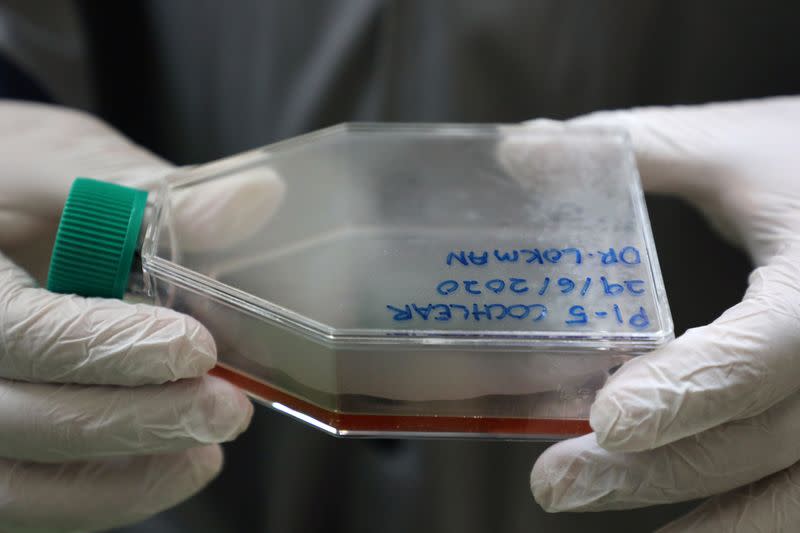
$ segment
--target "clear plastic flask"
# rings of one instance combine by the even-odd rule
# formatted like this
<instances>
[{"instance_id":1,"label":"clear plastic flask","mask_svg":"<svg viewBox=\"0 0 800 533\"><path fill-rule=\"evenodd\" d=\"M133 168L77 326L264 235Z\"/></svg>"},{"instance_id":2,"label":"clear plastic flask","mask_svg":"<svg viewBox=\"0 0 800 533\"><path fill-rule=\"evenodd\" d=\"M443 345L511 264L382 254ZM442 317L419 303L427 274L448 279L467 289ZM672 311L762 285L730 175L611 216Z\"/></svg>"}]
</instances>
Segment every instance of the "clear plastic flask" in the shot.
<instances>
[{"instance_id":1,"label":"clear plastic flask","mask_svg":"<svg viewBox=\"0 0 800 533\"><path fill-rule=\"evenodd\" d=\"M625 132L560 126L343 124L201 166L178 170L153 194L85 179L76 180L63 214L51 265L49 289L92 296L124 297L170 307L194 316L207 326L218 344L219 364L213 372L241 387L257 400L334 435L552 439L587 433L589 408L597 390L621 363L672 340L673 328L634 158Z\"/></svg>"}]
</instances>

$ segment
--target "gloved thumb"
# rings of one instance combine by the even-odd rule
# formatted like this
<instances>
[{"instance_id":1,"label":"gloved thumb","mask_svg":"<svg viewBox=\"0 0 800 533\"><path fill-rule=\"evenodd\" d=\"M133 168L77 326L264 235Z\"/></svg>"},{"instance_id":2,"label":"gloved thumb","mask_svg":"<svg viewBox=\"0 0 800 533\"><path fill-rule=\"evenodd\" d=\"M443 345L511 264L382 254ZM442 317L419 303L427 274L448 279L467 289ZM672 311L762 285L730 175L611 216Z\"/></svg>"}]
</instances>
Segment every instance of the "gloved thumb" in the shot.
<instances>
[{"instance_id":1,"label":"gloved thumb","mask_svg":"<svg viewBox=\"0 0 800 533\"><path fill-rule=\"evenodd\" d=\"M800 113L800 97L776 97L752 101L717 103L695 106L654 107L598 112L567 121L573 125L622 128L630 133L645 191L680 196L696 206L729 242L747 249L756 264L761 265L778 252L786 240L797 240L800 229L800 201L796 194L795 154L797 149L796 131Z\"/></svg>"},{"instance_id":2,"label":"gloved thumb","mask_svg":"<svg viewBox=\"0 0 800 533\"><path fill-rule=\"evenodd\" d=\"M0 181L0 249L40 280L44 280L52 243L67 193L75 177L84 176L150 189L163 177L174 170L173 166L131 142L100 120L86 113L56 106L0 100L0 159L3 169L3 177Z\"/></svg>"},{"instance_id":3,"label":"gloved thumb","mask_svg":"<svg viewBox=\"0 0 800 533\"><path fill-rule=\"evenodd\" d=\"M74 177L84 176L146 190L154 191L166 175L177 172L174 166L137 145L100 120L86 113L55 106L0 100L0 154L5 176L0 182L0 247L38 279L42 279L61 211ZM282 202L285 189L282 179L272 170L263 166L242 171L222 180L213 180L186 191L176 190L171 199L172 227L176 241L186 251L216 249L247 238L262 228Z\"/></svg>"}]
</instances>

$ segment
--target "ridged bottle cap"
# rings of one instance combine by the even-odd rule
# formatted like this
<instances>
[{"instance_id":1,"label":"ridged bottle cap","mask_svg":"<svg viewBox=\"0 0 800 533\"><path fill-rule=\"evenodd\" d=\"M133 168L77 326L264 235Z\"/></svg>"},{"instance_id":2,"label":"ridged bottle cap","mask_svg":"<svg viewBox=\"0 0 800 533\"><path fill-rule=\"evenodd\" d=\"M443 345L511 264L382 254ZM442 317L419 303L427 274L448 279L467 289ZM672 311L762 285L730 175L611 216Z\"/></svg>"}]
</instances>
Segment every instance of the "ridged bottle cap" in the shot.
<instances>
[{"instance_id":1,"label":"ridged bottle cap","mask_svg":"<svg viewBox=\"0 0 800 533\"><path fill-rule=\"evenodd\" d=\"M76 178L71 188L61 218L50 263L47 286L50 291L61 293L72 293L87 297L91 296L121 298L125 292L147 200L147 192L111 183L85 178Z\"/></svg>"}]
</instances>

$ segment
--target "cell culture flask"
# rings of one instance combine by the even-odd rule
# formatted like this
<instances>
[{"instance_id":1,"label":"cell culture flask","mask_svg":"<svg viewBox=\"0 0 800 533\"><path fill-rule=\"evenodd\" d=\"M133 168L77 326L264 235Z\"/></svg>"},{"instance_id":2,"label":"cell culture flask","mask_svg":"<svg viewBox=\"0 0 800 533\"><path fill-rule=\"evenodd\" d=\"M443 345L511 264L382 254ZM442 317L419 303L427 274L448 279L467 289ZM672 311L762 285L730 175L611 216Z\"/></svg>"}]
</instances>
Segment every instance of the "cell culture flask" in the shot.
<instances>
[{"instance_id":1,"label":"cell culture flask","mask_svg":"<svg viewBox=\"0 0 800 533\"><path fill-rule=\"evenodd\" d=\"M589 432L588 415L593 396L618 366L673 339L673 328L634 157L624 131L563 126L343 124L201 166L179 170L151 194L82 178L73 184L56 241L48 285L51 290L146 301L193 315L208 327L218 344L219 363L213 372L241 387L257 400L336 436L556 439Z\"/></svg>"}]
</instances>

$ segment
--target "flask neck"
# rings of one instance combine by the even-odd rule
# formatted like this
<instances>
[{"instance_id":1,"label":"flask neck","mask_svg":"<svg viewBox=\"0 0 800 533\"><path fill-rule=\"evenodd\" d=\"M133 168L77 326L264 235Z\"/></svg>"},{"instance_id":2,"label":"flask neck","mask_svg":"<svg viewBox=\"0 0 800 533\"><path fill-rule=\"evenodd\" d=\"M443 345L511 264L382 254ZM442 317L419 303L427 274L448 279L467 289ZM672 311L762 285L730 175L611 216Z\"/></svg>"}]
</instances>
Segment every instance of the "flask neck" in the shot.
<instances>
[{"instance_id":1,"label":"flask neck","mask_svg":"<svg viewBox=\"0 0 800 533\"><path fill-rule=\"evenodd\" d=\"M128 282L126 289L126 293L132 296L149 298L152 297L152 286L151 282L146 275L143 260L143 250L145 237L153 217L153 207L149 204L145 210L142 220L137 239L136 247L134 251L129 273Z\"/></svg>"}]
</instances>

